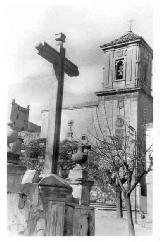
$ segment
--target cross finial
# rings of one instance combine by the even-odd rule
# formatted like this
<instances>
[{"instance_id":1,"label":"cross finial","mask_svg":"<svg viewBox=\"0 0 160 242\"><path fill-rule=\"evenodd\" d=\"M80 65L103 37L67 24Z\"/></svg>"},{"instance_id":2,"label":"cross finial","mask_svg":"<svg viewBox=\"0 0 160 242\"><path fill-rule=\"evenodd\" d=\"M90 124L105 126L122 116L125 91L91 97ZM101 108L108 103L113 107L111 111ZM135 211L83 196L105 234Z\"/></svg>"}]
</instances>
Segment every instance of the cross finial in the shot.
<instances>
[{"instance_id":1,"label":"cross finial","mask_svg":"<svg viewBox=\"0 0 160 242\"><path fill-rule=\"evenodd\" d=\"M133 31L132 30L133 24L135 21L134 19L131 19L127 22L129 22L129 32Z\"/></svg>"},{"instance_id":2,"label":"cross finial","mask_svg":"<svg viewBox=\"0 0 160 242\"><path fill-rule=\"evenodd\" d=\"M59 44L63 46L64 41L65 43L66 36L61 32L62 33L54 34L59 37L55 38L55 40L59 42Z\"/></svg>"}]
</instances>

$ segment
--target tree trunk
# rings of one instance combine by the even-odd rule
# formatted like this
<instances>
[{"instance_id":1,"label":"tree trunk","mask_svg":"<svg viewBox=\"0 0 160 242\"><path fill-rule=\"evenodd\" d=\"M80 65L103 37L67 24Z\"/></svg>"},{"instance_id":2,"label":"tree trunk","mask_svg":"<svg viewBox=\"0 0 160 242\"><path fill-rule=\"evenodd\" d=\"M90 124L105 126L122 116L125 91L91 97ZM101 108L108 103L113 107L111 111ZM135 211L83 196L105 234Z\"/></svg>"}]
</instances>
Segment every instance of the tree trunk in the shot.
<instances>
[{"instance_id":1,"label":"tree trunk","mask_svg":"<svg viewBox=\"0 0 160 242\"><path fill-rule=\"evenodd\" d=\"M116 206L117 218L123 218L122 203L122 195L120 190L118 188L116 191Z\"/></svg>"},{"instance_id":2,"label":"tree trunk","mask_svg":"<svg viewBox=\"0 0 160 242\"><path fill-rule=\"evenodd\" d=\"M127 217L128 227L129 235L131 236L135 236L135 231L133 221L132 214L131 203L130 199L130 195L128 196L125 195L124 198L125 196L125 201L127 212Z\"/></svg>"}]
</instances>

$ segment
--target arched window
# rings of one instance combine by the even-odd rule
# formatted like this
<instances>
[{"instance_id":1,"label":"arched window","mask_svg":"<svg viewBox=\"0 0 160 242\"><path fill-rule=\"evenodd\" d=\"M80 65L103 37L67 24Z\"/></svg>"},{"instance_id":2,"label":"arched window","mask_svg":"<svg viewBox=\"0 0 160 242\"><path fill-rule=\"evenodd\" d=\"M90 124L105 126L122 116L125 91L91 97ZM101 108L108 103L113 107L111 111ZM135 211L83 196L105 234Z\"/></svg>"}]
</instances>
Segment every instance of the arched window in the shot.
<instances>
[{"instance_id":1,"label":"arched window","mask_svg":"<svg viewBox=\"0 0 160 242\"><path fill-rule=\"evenodd\" d=\"M116 80L123 79L123 60L120 60L116 62Z\"/></svg>"},{"instance_id":2,"label":"arched window","mask_svg":"<svg viewBox=\"0 0 160 242\"><path fill-rule=\"evenodd\" d=\"M82 141L86 140L86 136L84 135L82 135Z\"/></svg>"}]
</instances>

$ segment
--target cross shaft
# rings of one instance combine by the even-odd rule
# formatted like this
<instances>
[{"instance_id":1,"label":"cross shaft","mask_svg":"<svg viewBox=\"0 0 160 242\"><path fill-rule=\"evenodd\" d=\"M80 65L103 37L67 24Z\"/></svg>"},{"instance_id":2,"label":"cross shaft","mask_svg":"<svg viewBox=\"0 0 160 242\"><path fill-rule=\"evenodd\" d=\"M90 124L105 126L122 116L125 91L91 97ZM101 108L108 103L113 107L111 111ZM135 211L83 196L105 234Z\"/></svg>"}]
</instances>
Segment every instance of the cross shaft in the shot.
<instances>
[{"instance_id":1,"label":"cross shaft","mask_svg":"<svg viewBox=\"0 0 160 242\"><path fill-rule=\"evenodd\" d=\"M39 51L38 54L52 64L55 71L56 77L58 81L57 95L56 102L55 126L54 132L53 143L52 156L52 160L48 161L52 163L51 168L51 173L57 174L58 159L59 153L60 134L61 124L61 115L62 109L63 95L64 77L64 73L65 73L72 77L74 76L78 76L79 74L78 67L65 57L65 48L64 48L62 43L61 42L60 49L60 53L53 48L48 44L45 41L42 45L42 43L35 47ZM61 37L56 40L61 40ZM63 36L62 32L60 36ZM47 131L50 132L50 130Z\"/></svg>"}]
</instances>

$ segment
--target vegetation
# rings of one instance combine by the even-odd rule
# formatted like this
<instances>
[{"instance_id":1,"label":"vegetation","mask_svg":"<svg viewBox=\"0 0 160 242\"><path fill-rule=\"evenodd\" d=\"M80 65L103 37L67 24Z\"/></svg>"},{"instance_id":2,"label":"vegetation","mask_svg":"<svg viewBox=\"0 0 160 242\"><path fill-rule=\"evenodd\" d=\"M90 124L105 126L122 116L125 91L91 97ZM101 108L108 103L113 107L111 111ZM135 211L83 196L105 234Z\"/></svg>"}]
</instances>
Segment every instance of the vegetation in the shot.
<instances>
[{"instance_id":1,"label":"vegetation","mask_svg":"<svg viewBox=\"0 0 160 242\"><path fill-rule=\"evenodd\" d=\"M88 154L88 163L87 168L89 173L89 177L92 178L101 189L103 191L107 193L112 190L116 193L117 216L122 217L122 205L121 192L123 195L127 212L127 216L129 235L135 235L135 233L132 215L131 202L130 197L132 192L145 176L149 172L152 170L153 161L152 156L152 147L145 149L145 143L144 136L137 137L134 127L131 134L131 127L125 121L124 126L124 131L123 136L115 135L111 131L107 117L106 118L108 133L107 135L100 124L99 119L97 114L97 127L94 125L95 132L90 134L92 138L91 150ZM39 160L44 160L45 150L45 140L39 139L30 142L25 148L25 163L28 165L32 164L34 168L38 169L42 172L42 164ZM62 176L66 179L69 169L73 168L74 164L71 159L72 154L77 151L78 143L74 141L65 140L60 143L59 166L62 172ZM150 163L148 167L146 167L146 154L149 153ZM34 164L30 161L37 159L39 164Z\"/></svg>"},{"instance_id":2,"label":"vegetation","mask_svg":"<svg viewBox=\"0 0 160 242\"><path fill-rule=\"evenodd\" d=\"M142 133L141 137L137 137L135 129L129 125L123 119L123 135L115 134L111 129L109 125L109 121L107 117L105 111L105 122L106 120L105 130L99 120L98 111L97 109L97 113L96 126L93 122L94 129L94 133L89 131L92 141L92 150L97 158L98 163L98 167L96 176L101 180L104 185L109 183L112 186L116 193L116 199L118 203L119 210L121 207L120 194L122 191L125 202L125 204L127 211L127 217L129 233L131 235L135 235L135 233L132 215L131 202L130 198L131 194L136 187L141 181L147 173L152 170L153 160L151 156L152 152L152 146L146 149L145 144L145 129L142 129ZM148 167L146 167L146 154L149 153L150 163Z\"/></svg>"},{"instance_id":3,"label":"vegetation","mask_svg":"<svg viewBox=\"0 0 160 242\"><path fill-rule=\"evenodd\" d=\"M93 179L95 183L101 190L101 191L106 193L108 198L108 200L113 201L113 199L116 203L116 206L117 218L121 218L123 217L122 202L121 190L118 183L117 182L114 174L111 174L111 172L107 165L104 163L103 158L97 153L99 152L94 149L92 149L90 153L89 151L88 163L89 161L88 171L90 179Z\"/></svg>"},{"instance_id":4,"label":"vegetation","mask_svg":"<svg viewBox=\"0 0 160 242\"><path fill-rule=\"evenodd\" d=\"M24 165L26 165L28 169L34 169L40 172L42 172L44 165L45 154L46 144L46 139L39 138L31 141L27 144L24 144L23 146L24 154L21 158L22 161ZM71 161L71 157L73 153L77 150L78 144L78 143L74 141L65 140L60 143L59 156L59 165L61 168L63 178L64 177L66 177L65 171L69 171L74 165L75 164Z\"/></svg>"}]
</instances>

